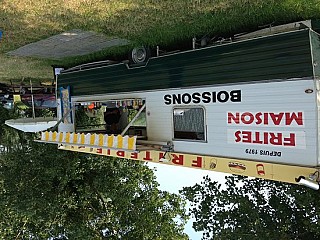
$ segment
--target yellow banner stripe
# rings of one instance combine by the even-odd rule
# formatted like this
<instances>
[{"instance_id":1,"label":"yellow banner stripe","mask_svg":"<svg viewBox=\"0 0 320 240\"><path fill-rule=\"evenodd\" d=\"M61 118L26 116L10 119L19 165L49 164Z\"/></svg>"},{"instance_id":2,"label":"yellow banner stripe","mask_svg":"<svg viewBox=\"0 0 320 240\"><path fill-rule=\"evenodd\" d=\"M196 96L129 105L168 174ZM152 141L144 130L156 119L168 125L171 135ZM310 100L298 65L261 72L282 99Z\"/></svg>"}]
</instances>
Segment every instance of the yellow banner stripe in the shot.
<instances>
[{"instance_id":1,"label":"yellow banner stripe","mask_svg":"<svg viewBox=\"0 0 320 240\"><path fill-rule=\"evenodd\" d=\"M49 132L45 132L45 140L48 141L49 139Z\"/></svg>"},{"instance_id":2,"label":"yellow banner stripe","mask_svg":"<svg viewBox=\"0 0 320 240\"><path fill-rule=\"evenodd\" d=\"M80 144L85 144L85 135L83 132L80 136Z\"/></svg>"},{"instance_id":3,"label":"yellow banner stripe","mask_svg":"<svg viewBox=\"0 0 320 240\"><path fill-rule=\"evenodd\" d=\"M98 137L99 135L99 146L103 146L104 138L103 134L99 134Z\"/></svg>"},{"instance_id":4,"label":"yellow banner stripe","mask_svg":"<svg viewBox=\"0 0 320 240\"><path fill-rule=\"evenodd\" d=\"M77 143L78 141L78 134L74 133L73 136L73 143Z\"/></svg>"},{"instance_id":5,"label":"yellow banner stripe","mask_svg":"<svg viewBox=\"0 0 320 240\"><path fill-rule=\"evenodd\" d=\"M135 138L133 137L129 137L128 142L128 149L131 150L135 150L134 147Z\"/></svg>"},{"instance_id":6,"label":"yellow banner stripe","mask_svg":"<svg viewBox=\"0 0 320 240\"><path fill-rule=\"evenodd\" d=\"M136 150L136 136L133 137L117 135L97 134L90 134L66 132L56 132L46 131L41 134L41 141L47 141L51 142L51 141L59 143L79 144L106 147L132 150Z\"/></svg>"},{"instance_id":7,"label":"yellow banner stripe","mask_svg":"<svg viewBox=\"0 0 320 240\"><path fill-rule=\"evenodd\" d=\"M63 140L63 132L60 132L59 135L59 142L62 142Z\"/></svg>"},{"instance_id":8,"label":"yellow banner stripe","mask_svg":"<svg viewBox=\"0 0 320 240\"><path fill-rule=\"evenodd\" d=\"M123 137L120 135L117 136L118 140L118 146L116 147L121 148L123 147Z\"/></svg>"},{"instance_id":9,"label":"yellow banner stripe","mask_svg":"<svg viewBox=\"0 0 320 240\"><path fill-rule=\"evenodd\" d=\"M52 134L52 141L57 141L57 133L55 130Z\"/></svg>"},{"instance_id":10,"label":"yellow banner stripe","mask_svg":"<svg viewBox=\"0 0 320 240\"><path fill-rule=\"evenodd\" d=\"M90 145L94 145L95 141L95 136L93 133L90 137Z\"/></svg>"},{"instance_id":11,"label":"yellow banner stripe","mask_svg":"<svg viewBox=\"0 0 320 240\"><path fill-rule=\"evenodd\" d=\"M66 142L69 143L70 143L70 132L67 132L66 135Z\"/></svg>"},{"instance_id":12,"label":"yellow banner stripe","mask_svg":"<svg viewBox=\"0 0 320 240\"><path fill-rule=\"evenodd\" d=\"M114 135L110 135L112 136L108 136L107 145L108 147L112 147L113 145L113 141Z\"/></svg>"}]
</instances>

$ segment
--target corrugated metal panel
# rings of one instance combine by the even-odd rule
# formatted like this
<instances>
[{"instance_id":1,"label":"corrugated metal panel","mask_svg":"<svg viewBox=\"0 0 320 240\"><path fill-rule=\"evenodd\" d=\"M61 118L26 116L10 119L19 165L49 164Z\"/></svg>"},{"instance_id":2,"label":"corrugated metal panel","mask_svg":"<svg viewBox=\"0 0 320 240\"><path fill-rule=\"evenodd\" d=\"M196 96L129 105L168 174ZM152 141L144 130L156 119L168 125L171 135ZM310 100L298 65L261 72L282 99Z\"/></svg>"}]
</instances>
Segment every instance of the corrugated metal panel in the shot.
<instances>
[{"instance_id":1,"label":"corrugated metal panel","mask_svg":"<svg viewBox=\"0 0 320 240\"><path fill-rule=\"evenodd\" d=\"M93 69L61 74L58 78L58 87L71 85L71 93L73 96L135 91L196 86L229 83L278 79L284 79L308 77L313 76L313 69L311 59L311 55L309 33L309 29L298 31L223 45L156 58L151 59L146 67L131 69L127 69L125 65L121 64Z\"/></svg>"}]
</instances>

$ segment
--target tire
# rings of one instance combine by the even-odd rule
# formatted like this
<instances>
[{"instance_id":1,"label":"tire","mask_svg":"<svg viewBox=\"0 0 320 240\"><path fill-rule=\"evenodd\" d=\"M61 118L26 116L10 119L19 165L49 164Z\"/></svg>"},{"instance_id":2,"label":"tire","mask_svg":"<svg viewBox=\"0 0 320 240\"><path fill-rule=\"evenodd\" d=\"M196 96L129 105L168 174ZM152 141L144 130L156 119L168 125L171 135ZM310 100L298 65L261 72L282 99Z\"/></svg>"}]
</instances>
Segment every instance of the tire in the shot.
<instances>
[{"instance_id":1,"label":"tire","mask_svg":"<svg viewBox=\"0 0 320 240\"><path fill-rule=\"evenodd\" d=\"M129 60L131 64L141 64L147 62L151 55L151 52L149 47L142 46L140 47L134 48L129 55Z\"/></svg>"}]
</instances>

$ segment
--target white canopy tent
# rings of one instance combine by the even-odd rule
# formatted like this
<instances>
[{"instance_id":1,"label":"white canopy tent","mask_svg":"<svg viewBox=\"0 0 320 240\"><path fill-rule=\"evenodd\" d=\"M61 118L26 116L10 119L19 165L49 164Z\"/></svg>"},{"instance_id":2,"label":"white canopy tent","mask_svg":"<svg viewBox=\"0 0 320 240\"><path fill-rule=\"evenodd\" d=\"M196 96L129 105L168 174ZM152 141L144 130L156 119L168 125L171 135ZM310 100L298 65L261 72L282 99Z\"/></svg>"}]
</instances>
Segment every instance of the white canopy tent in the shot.
<instances>
[{"instance_id":1,"label":"white canopy tent","mask_svg":"<svg viewBox=\"0 0 320 240\"><path fill-rule=\"evenodd\" d=\"M50 128L55 126L57 123L57 118L51 117L39 117L35 118L28 118L12 119L5 121L6 125L16 129L25 132L39 132L44 131Z\"/></svg>"}]
</instances>

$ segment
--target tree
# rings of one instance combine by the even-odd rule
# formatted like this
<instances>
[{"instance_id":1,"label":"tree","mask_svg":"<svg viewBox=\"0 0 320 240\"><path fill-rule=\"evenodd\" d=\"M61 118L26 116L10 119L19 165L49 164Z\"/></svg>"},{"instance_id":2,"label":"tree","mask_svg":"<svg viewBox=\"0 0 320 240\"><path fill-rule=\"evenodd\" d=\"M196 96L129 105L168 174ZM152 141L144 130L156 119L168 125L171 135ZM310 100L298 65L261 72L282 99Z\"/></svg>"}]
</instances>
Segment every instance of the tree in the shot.
<instances>
[{"instance_id":1,"label":"tree","mask_svg":"<svg viewBox=\"0 0 320 240\"><path fill-rule=\"evenodd\" d=\"M51 237L65 236L69 239L187 239L183 231L186 218L184 207L184 202L178 195L158 190L158 184L151 169L140 162L58 150L56 146L28 141L33 136L27 135L24 139L24 144L19 148L15 148L8 152L0 154L0 188L1 192L0 205L0 239L47 239Z\"/></svg>"},{"instance_id":2,"label":"tree","mask_svg":"<svg viewBox=\"0 0 320 240\"><path fill-rule=\"evenodd\" d=\"M202 182L191 187L184 188L181 192L191 203L190 211L196 220L193 225L195 231L204 231L203 235L203 239L308 239L320 239L320 201L319 192L300 186L271 181L260 179L254 179L238 176L230 176L226 177L226 186L223 186L217 182L213 181L207 176Z\"/></svg>"},{"instance_id":3,"label":"tree","mask_svg":"<svg viewBox=\"0 0 320 240\"><path fill-rule=\"evenodd\" d=\"M17 118L18 116L15 112L4 108L1 104L0 106L0 146L2 146L1 150L5 149L4 148L8 150L15 147L19 146L19 140L21 137L21 133L5 125L5 121L12 118Z\"/></svg>"}]
</instances>

